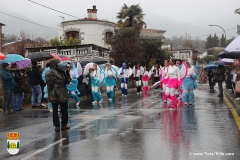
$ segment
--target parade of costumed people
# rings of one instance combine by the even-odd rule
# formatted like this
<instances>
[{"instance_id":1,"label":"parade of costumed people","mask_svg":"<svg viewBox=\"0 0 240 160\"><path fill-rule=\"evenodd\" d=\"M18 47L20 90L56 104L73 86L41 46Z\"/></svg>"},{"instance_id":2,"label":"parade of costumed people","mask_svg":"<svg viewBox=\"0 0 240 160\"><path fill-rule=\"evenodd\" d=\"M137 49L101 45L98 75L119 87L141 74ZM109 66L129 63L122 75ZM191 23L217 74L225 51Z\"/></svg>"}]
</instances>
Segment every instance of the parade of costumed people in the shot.
<instances>
[{"instance_id":1,"label":"parade of costumed people","mask_svg":"<svg viewBox=\"0 0 240 160\"><path fill-rule=\"evenodd\" d=\"M196 80L197 74L195 73L194 66L191 66L189 62L185 62L187 63L188 70L187 75L183 80L182 85L183 90L182 99L185 105L193 105L194 101L194 95L193 90L197 88L197 84Z\"/></svg>"},{"instance_id":2,"label":"parade of costumed people","mask_svg":"<svg viewBox=\"0 0 240 160\"><path fill-rule=\"evenodd\" d=\"M134 66L133 69L134 80L136 84L137 92L137 94L142 94L142 87L141 78L143 74L144 70L142 66L139 65L141 64L138 64Z\"/></svg>"},{"instance_id":3,"label":"parade of costumed people","mask_svg":"<svg viewBox=\"0 0 240 160\"><path fill-rule=\"evenodd\" d=\"M169 61L169 65L168 72L167 76L165 78L169 79L168 80L167 86L166 88L165 95L171 99L172 100L172 104L170 108L171 109L176 109L179 101L176 97L175 93L177 89L181 86L182 81L181 80L186 77L187 69L185 65L181 67L181 71L177 66L175 66L176 61L172 57Z\"/></svg>"},{"instance_id":4,"label":"parade of costumed people","mask_svg":"<svg viewBox=\"0 0 240 160\"><path fill-rule=\"evenodd\" d=\"M127 97L128 93L128 88L129 78L132 74L132 69L129 67L127 70L127 65L126 63L122 63L122 67L120 68L118 72L120 80L122 95L123 96Z\"/></svg>"},{"instance_id":5,"label":"parade of costumed people","mask_svg":"<svg viewBox=\"0 0 240 160\"><path fill-rule=\"evenodd\" d=\"M160 81L160 68L158 64L154 64L156 65L152 67L151 71L154 77L154 83L156 83ZM156 91L158 91L158 86L155 87Z\"/></svg>"},{"instance_id":6,"label":"parade of costumed people","mask_svg":"<svg viewBox=\"0 0 240 160\"><path fill-rule=\"evenodd\" d=\"M89 69L92 68L92 72L90 73L91 81L91 85L93 101L92 103L95 104L98 102L98 103L102 103L103 99L100 91L100 88L103 84L105 78L105 74L100 68L97 64L93 63L89 63L85 66L84 71L84 75L87 75L89 73Z\"/></svg>"},{"instance_id":7,"label":"parade of costumed people","mask_svg":"<svg viewBox=\"0 0 240 160\"><path fill-rule=\"evenodd\" d=\"M105 78L105 82L107 95L109 99L109 101L112 101L114 97L114 87L116 84L116 78L118 75L118 73L115 67L114 67L109 63L107 63L105 69L104 68Z\"/></svg>"},{"instance_id":8,"label":"parade of costumed people","mask_svg":"<svg viewBox=\"0 0 240 160\"><path fill-rule=\"evenodd\" d=\"M149 91L148 82L151 77L151 71L147 71L147 69L145 65L144 68L143 66L144 70L142 77L143 87L143 92L146 93Z\"/></svg>"}]
</instances>

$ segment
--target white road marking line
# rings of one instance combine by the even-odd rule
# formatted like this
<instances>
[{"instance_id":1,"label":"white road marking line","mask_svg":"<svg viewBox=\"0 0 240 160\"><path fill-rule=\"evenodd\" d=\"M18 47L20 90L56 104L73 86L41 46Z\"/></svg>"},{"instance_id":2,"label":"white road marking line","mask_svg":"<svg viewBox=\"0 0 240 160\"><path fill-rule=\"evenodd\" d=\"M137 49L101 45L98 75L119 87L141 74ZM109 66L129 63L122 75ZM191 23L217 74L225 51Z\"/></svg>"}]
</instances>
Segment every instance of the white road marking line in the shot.
<instances>
[{"instance_id":1,"label":"white road marking line","mask_svg":"<svg viewBox=\"0 0 240 160\"><path fill-rule=\"evenodd\" d=\"M63 138L59 140L41 149L33 153L26 157L21 159L22 160L28 160L32 158L34 156L42 152L55 145L62 142L63 141L67 139L68 138Z\"/></svg>"}]
</instances>

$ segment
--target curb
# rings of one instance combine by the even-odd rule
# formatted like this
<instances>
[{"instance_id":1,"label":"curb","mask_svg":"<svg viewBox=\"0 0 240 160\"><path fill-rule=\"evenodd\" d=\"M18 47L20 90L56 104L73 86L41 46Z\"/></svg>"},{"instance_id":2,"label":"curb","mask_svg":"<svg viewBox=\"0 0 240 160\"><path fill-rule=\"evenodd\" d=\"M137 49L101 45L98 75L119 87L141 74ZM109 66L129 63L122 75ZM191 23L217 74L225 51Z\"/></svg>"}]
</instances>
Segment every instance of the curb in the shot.
<instances>
[{"instance_id":1,"label":"curb","mask_svg":"<svg viewBox=\"0 0 240 160\"><path fill-rule=\"evenodd\" d=\"M227 92L229 91L224 90L224 94L228 100L229 100L236 112L237 112L238 116L240 115L240 103L237 101L233 99L235 98L231 97L231 95Z\"/></svg>"}]
</instances>

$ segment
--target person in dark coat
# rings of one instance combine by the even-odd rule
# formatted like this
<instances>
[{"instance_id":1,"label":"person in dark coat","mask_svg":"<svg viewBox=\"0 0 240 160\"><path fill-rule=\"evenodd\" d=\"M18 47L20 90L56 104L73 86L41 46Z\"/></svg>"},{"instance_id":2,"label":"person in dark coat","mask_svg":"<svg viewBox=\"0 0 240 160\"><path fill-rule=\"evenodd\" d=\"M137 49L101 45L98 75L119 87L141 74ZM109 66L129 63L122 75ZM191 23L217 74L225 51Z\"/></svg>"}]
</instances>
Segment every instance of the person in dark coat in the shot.
<instances>
[{"instance_id":1,"label":"person in dark coat","mask_svg":"<svg viewBox=\"0 0 240 160\"><path fill-rule=\"evenodd\" d=\"M62 70L58 69L60 65L60 61L57 59L55 59L50 61L50 69L46 74L46 81L48 88L48 98L51 103L52 103L53 111L53 123L55 127L55 131L59 131L60 129L60 124L58 114L58 107L60 104L62 116L61 127L62 130L67 130L71 128L67 125L68 123L68 92L66 87L67 86L65 85L70 83L70 76L66 74L66 71L61 69Z\"/></svg>"},{"instance_id":2,"label":"person in dark coat","mask_svg":"<svg viewBox=\"0 0 240 160\"><path fill-rule=\"evenodd\" d=\"M219 93L218 97L223 97L223 88L222 83L225 79L224 72L225 74L225 70L224 66L218 66L215 74L215 81L217 81L219 90L220 93Z\"/></svg>"},{"instance_id":3,"label":"person in dark coat","mask_svg":"<svg viewBox=\"0 0 240 160\"><path fill-rule=\"evenodd\" d=\"M14 73L14 78L16 85L14 89L13 102L13 109L14 113L16 111L20 111L24 110L22 108L24 96L23 85L22 81L23 77L23 75L22 71L18 70L12 71L13 75ZM13 68L17 67L15 63L14 65L12 65Z\"/></svg>"},{"instance_id":4,"label":"person in dark coat","mask_svg":"<svg viewBox=\"0 0 240 160\"><path fill-rule=\"evenodd\" d=\"M41 103L42 99L42 92L40 84L41 77L41 73L40 75L39 70L37 66L37 62L36 61L32 61L32 67L30 71L28 73L29 78L30 86L32 93L31 100L32 108L42 107ZM37 106L35 103L36 95L37 97Z\"/></svg>"},{"instance_id":5,"label":"person in dark coat","mask_svg":"<svg viewBox=\"0 0 240 160\"><path fill-rule=\"evenodd\" d=\"M13 98L14 89L16 85L15 81L14 80L14 76L10 71L15 69L11 69L9 65L10 64L4 63L2 65L2 69L0 71L0 75L2 83L3 97L3 101L2 106L3 110L3 114L7 114L14 113L11 110Z\"/></svg>"},{"instance_id":6,"label":"person in dark coat","mask_svg":"<svg viewBox=\"0 0 240 160\"><path fill-rule=\"evenodd\" d=\"M215 81L214 80L214 74L212 70L212 68L210 68L210 70L208 72L208 78L209 82L210 92L213 92L214 90Z\"/></svg>"}]
</instances>

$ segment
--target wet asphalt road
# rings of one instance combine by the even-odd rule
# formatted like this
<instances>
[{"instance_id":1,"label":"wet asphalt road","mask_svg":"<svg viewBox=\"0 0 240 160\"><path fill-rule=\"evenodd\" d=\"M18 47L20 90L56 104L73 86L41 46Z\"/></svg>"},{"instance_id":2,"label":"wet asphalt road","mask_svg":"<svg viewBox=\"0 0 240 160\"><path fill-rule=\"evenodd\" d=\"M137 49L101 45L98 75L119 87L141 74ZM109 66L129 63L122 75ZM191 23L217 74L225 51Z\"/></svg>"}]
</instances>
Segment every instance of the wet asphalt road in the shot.
<instances>
[{"instance_id":1,"label":"wet asphalt road","mask_svg":"<svg viewBox=\"0 0 240 160\"><path fill-rule=\"evenodd\" d=\"M217 93L209 93L208 85L199 85L198 89L194 91L196 97L194 106L188 107L181 105L178 110L172 111L169 110L170 102L164 104L161 95L153 90L148 93L138 97L135 93L131 93L126 100L118 95L113 103L109 103L105 97L103 105L92 105L87 101L82 101L80 107L75 107L75 103L71 103L69 111L69 124L71 128L69 131L55 132L52 123L52 114L45 110L36 110L28 109L12 115L0 115L0 159L55 159L53 160L63 159L80 160L78 159L91 160L157 160L161 159L166 160L211 160L240 160L240 133L230 110L222 98L217 98ZM7 139L6 134L11 131L15 131L20 133L20 151L17 155L13 156L8 153L6 148L7 144Z\"/></svg>"}]
</instances>

